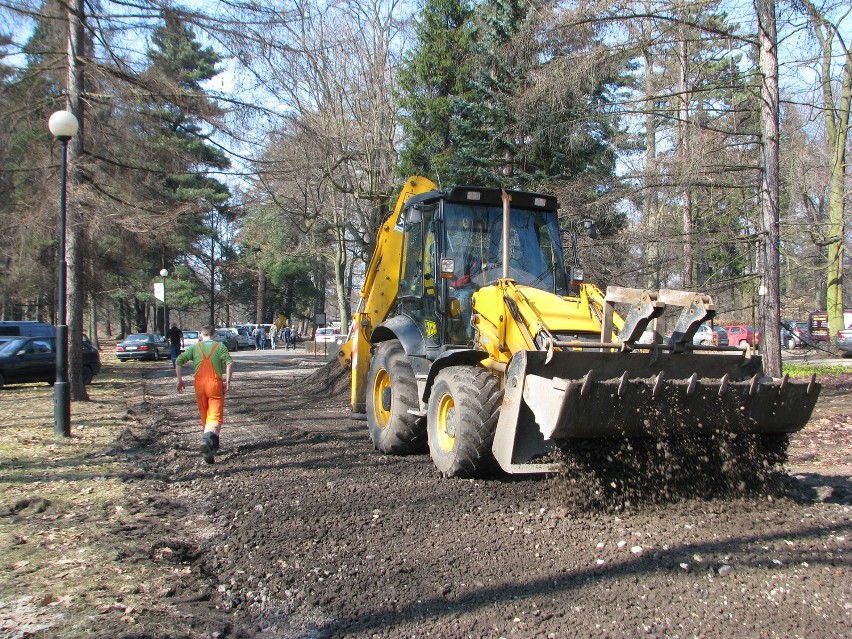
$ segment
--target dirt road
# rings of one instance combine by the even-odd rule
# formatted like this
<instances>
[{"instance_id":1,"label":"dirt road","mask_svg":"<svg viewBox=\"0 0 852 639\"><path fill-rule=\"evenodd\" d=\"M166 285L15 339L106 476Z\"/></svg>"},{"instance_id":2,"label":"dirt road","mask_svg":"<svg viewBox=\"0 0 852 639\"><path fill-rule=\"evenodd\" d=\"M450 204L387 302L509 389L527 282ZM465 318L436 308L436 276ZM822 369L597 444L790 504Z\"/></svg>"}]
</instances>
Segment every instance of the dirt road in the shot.
<instances>
[{"instance_id":1,"label":"dirt road","mask_svg":"<svg viewBox=\"0 0 852 639\"><path fill-rule=\"evenodd\" d=\"M427 456L387 457L374 452L365 424L349 421L345 378L302 357L274 358L244 352L239 357L233 390L228 399L221 453L213 466L204 464L197 451L199 429L192 395L176 396L170 369L137 366L144 377L127 398L139 425L135 460L144 471L134 488L145 524L118 533L174 569L174 586L161 593L161 601L187 620L186 637L447 637L847 637L852 627L852 530L849 377L826 389L811 426L794 440L790 458L799 478L771 481L755 494L705 481L690 484L700 495L669 484L665 489L628 466L619 473L520 479L441 480ZM685 468L685 476L701 475L701 468Z\"/></svg>"}]
</instances>

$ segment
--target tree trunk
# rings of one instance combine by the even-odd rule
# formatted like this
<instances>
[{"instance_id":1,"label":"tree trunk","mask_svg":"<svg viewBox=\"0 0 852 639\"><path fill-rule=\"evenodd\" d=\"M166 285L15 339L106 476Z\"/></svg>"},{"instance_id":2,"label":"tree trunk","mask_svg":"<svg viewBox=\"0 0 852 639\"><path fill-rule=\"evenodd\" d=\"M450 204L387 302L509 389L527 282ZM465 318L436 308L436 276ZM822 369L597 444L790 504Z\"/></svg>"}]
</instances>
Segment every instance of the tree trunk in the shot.
<instances>
[{"instance_id":1,"label":"tree trunk","mask_svg":"<svg viewBox=\"0 0 852 639\"><path fill-rule=\"evenodd\" d=\"M659 236L660 226L659 211L658 176L656 152L657 123L655 110L654 55L651 49L652 41L651 18L647 17L645 21L645 31L644 35L645 47L643 51L645 72L644 82L646 107L645 124L646 129L645 180L644 202L645 226L649 236L648 248L646 252L646 286L652 290L660 289L660 249ZM646 1L646 10L650 17L650 7Z\"/></svg>"},{"instance_id":2,"label":"tree trunk","mask_svg":"<svg viewBox=\"0 0 852 639\"><path fill-rule=\"evenodd\" d=\"M67 304L69 349L68 353L70 392L71 400L89 400L82 376L82 355L83 315L85 300L85 229L84 208L78 205L79 198L71 197L68 211L67 244L66 257L68 265ZM84 0L70 0L68 13L69 27L67 54L68 61L67 90L68 109L77 117L80 127L76 136L71 139L68 145L70 173L69 184L71 193L79 195L81 180L77 167L84 149L84 118L82 97L84 89L83 62L85 53L84 26Z\"/></svg>"},{"instance_id":3,"label":"tree trunk","mask_svg":"<svg viewBox=\"0 0 852 639\"><path fill-rule=\"evenodd\" d=\"M756 0L759 36L759 63L762 77L761 90L761 173L760 204L763 239L760 255L761 259L761 280L759 294L759 320L762 331L761 348L765 373L774 377L780 377L782 372L780 334L779 250L780 243L779 222L779 195L780 181L779 148L780 144L779 123L779 98L776 17L775 0Z\"/></svg>"},{"instance_id":4,"label":"tree trunk","mask_svg":"<svg viewBox=\"0 0 852 639\"><path fill-rule=\"evenodd\" d=\"M256 310L255 323L259 324L264 323L263 319L265 315L266 285L266 276L264 271L261 267L259 270L258 268L257 281Z\"/></svg>"},{"instance_id":5,"label":"tree trunk","mask_svg":"<svg viewBox=\"0 0 852 639\"><path fill-rule=\"evenodd\" d=\"M683 288L690 289L693 284L694 245L693 205L691 181L692 177L689 167L692 161L691 154L690 137L691 133L689 123L690 113L689 109L690 97L688 82L688 47L685 33L683 33L680 48L680 75L679 86L680 90L679 125L680 136L679 153L681 160L680 170L683 189L682 191L684 250L683 277Z\"/></svg>"},{"instance_id":6,"label":"tree trunk","mask_svg":"<svg viewBox=\"0 0 852 639\"><path fill-rule=\"evenodd\" d=\"M844 60L839 99L836 99L831 70L833 54L832 44L837 32L809 0L805 0L804 5L807 11L812 28L820 46L821 64L821 84L827 143L830 155L830 171L828 213L826 281L826 307L829 325L829 337L834 343L838 331L845 328L843 296L843 275L845 224L845 197L846 152L852 103L852 54L844 47Z\"/></svg>"}]
</instances>

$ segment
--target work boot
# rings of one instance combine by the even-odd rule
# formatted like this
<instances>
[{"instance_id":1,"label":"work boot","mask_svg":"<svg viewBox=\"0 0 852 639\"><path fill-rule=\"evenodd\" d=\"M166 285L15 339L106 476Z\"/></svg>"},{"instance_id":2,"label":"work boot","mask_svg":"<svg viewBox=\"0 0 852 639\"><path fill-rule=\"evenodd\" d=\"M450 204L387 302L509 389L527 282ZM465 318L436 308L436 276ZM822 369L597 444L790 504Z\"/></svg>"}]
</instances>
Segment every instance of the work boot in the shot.
<instances>
[{"instance_id":1,"label":"work boot","mask_svg":"<svg viewBox=\"0 0 852 639\"><path fill-rule=\"evenodd\" d=\"M202 438L201 453L206 463L213 464L215 460L214 455L219 446L218 436L214 431L209 431L204 433Z\"/></svg>"}]
</instances>

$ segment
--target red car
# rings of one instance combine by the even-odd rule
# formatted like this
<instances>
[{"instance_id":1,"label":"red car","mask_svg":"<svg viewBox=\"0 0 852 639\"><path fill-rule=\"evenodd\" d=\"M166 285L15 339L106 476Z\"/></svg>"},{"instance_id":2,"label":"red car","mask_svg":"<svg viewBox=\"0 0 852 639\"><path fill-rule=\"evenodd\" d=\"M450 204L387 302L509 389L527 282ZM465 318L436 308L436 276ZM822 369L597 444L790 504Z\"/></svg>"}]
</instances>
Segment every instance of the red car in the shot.
<instances>
[{"instance_id":1,"label":"red car","mask_svg":"<svg viewBox=\"0 0 852 639\"><path fill-rule=\"evenodd\" d=\"M756 331L753 327L746 325L731 325L723 327L728 335L729 343L743 348L747 346L755 347L759 346L761 336L760 331Z\"/></svg>"}]
</instances>

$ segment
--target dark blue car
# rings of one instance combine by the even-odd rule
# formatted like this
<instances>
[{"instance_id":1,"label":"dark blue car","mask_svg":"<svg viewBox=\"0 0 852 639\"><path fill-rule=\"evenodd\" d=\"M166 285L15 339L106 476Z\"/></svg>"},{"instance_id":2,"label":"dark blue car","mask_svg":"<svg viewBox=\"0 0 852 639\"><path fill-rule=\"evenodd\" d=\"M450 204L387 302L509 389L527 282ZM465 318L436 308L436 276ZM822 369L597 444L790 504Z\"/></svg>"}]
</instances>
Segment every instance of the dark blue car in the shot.
<instances>
[{"instance_id":1,"label":"dark blue car","mask_svg":"<svg viewBox=\"0 0 852 639\"><path fill-rule=\"evenodd\" d=\"M0 344L0 389L6 384L37 382L47 382L51 384L56 380L56 341L54 337L16 337ZM89 343L85 341L82 345L82 371L84 384L89 384L93 378L101 370L100 353Z\"/></svg>"}]
</instances>

